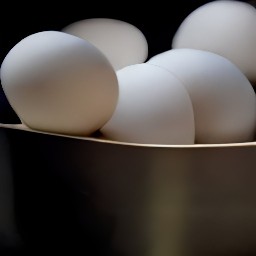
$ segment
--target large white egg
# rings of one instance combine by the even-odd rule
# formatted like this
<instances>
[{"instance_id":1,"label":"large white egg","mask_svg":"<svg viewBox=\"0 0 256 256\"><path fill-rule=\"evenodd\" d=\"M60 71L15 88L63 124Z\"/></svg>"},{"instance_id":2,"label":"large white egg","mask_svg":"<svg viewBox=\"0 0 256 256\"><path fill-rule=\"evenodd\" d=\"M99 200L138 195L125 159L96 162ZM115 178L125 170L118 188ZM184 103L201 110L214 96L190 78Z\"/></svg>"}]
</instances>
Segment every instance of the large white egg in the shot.
<instances>
[{"instance_id":1,"label":"large white egg","mask_svg":"<svg viewBox=\"0 0 256 256\"><path fill-rule=\"evenodd\" d=\"M256 17L256 9L248 3L237 1L223 1L215 1L202 5L187 16L179 27L173 38L172 45L173 48L191 48L211 51L227 58L239 67L251 82L256 82Z\"/></svg>"},{"instance_id":2,"label":"large white egg","mask_svg":"<svg viewBox=\"0 0 256 256\"><path fill-rule=\"evenodd\" d=\"M24 124L33 129L58 133L78 135L87 135L92 133L103 126L111 116L115 108L118 97L118 86L116 74L111 65L103 54L94 46L90 43L82 39L62 32L52 31L43 31L29 36L20 41L9 51L4 60L1 67L1 80L3 89L10 104Z\"/></svg>"},{"instance_id":3,"label":"large white egg","mask_svg":"<svg viewBox=\"0 0 256 256\"><path fill-rule=\"evenodd\" d=\"M244 142L253 140L256 122L256 97L252 86L243 73L229 60L219 55L206 51L191 49L175 49L160 54L151 58L147 63L159 66L171 72L184 84L188 91L193 104L195 121L196 143L227 143Z\"/></svg>"},{"instance_id":4,"label":"large white egg","mask_svg":"<svg viewBox=\"0 0 256 256\"><path fill-rule=\"evenodd\" d=\"M120 20L104 18L94 18L77 21L65 27L62 31L80 37L89 41L102 51L106 56L109 60L113 66L116 71L126 66L134 64L143 63L147 59L148 53L148 45L146 39L144 35L138 28L131 24Z\"/></svg>"},{"instance_id":5,"label":"large white egg","mask_svg":"<svg viewBox=\"0 0 256 256\"><path fill-rule=\"evenodd\" d=\"M193 110L190 98L185 88L179 80L169 72L161 68L147 64L138 64L126 67L118 71L117 74L119 85L119 98L115 112L111 118L101 130L104 136L114 140L127 142L151 144L193 144L195 134Z\"/></svg>"}]
</instances>

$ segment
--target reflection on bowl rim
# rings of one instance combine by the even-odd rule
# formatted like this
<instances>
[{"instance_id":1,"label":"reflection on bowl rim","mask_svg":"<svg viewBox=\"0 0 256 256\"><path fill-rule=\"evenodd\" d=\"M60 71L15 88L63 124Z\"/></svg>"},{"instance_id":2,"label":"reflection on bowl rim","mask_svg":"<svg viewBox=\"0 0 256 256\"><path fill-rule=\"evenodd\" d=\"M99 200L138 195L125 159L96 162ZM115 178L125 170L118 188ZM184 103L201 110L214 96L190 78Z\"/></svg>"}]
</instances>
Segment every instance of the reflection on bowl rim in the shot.
<instances>
[{"instance_id":1,"label":"reflection on bowl rim","mask_svg":"<svg viewBox=\"0 0 256 256\"><path fill-rule=\"evenodd\" d=\"M90 137L76 136L47 132L31 129L22 124L6 124L0 123L0 128L5 128L18 130L37 133L50 135L64 137L77 139L91 141L102 143L113 144L125 146L141 147L160 148L192 148L190 149L197 148L214 148L231 147L235 147L256 146L256 141L248 142L234 143L230 143L208 144L197 144L187 145L181 144L177 145L169 144L151 144L133 143L116 141L104 138Z\"/></svg>"}]
</instances>

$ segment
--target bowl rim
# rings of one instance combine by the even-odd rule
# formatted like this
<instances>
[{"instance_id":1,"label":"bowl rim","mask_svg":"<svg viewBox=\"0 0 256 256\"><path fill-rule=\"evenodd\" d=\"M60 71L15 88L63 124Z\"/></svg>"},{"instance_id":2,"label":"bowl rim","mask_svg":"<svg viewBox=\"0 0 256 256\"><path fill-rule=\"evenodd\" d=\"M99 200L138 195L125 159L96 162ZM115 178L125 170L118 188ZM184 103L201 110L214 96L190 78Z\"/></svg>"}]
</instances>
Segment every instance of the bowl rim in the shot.
<instances>
[{"instance_id":1,"label":"bowl rim","mask_svg":"<svg viewBox=\"0 0 256 256\"><path fill-rule=\"evenodd\" d=\"M91 137L87 136L81 136L67 135L58 133L54 133L32 129L28 127L21 123L22 124L8 124L0 123L0 128L9 129L11 129L23 131L34 133L43 134L54 136L76 139L100 143L117 145L128 146L138 147L157 148L175 148L180 149L191 148L189 149L198 148L222 148L226 147L230 148L237 147L247 147L256 146L256 141L249 142L231 143L208 144L154 144L136 143L126 142L116 141L104 138Z\"/></svg>"}]
</instances>

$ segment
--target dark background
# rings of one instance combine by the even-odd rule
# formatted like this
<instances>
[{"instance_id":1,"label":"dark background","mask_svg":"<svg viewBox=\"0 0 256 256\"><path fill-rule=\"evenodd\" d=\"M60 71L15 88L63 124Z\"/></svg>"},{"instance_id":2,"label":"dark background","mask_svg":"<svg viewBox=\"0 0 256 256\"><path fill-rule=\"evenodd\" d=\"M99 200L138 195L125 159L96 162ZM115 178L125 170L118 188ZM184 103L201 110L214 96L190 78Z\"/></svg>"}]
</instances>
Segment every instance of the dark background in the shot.
<instances>
[{"instance_id":1,"label":"dark background","mask_svg":"<svg viewBox=\"0 0 256 256\"><path fill-rule=\"evenodd\" d=\"M141 2L119 1L114 2L113 0L108 2L94 1L71 1L59 4L52 2L48 3L45 1L33 2L27 6L23 1L21 7L13 2L8 2L1 8L0 21L0 62L1 64L8 51L24 38L36 32L51 30L60 30L66 26L76 21L89 18L110 18L122 20L132 24L139 28L144 34L148 42L149 50L149 58L156 54L170 49L173 36L178 27L188 14L200 6L211 1L196 0L180 1L166 1L166 4L159 1L149 1L146 3ZM13 110L9 106L1 87L0 90L0 123L15 123L20 122ZM250 2L256 2L253 0Z\"/></svg>"},{"instance_id":2,"label":"dark background","mask_svg":"<svg viewBox=\"0 0 256 256\"><path fill-rule=\"evenodd\" d=\"M110 18L122 20L130 23L138 27L144 34L148 41L149 47L149 55L151 56L162 51L168 50L170 48L172 37L181 22L188 14L201 5L211 1L195 0L169 2L165 4L159 2L153 1L146 4L140 3L134 3L126 1L120 1L114 4L114 0L112 0L112 5L110 1L104 4L100 1L90 2L81 1L81 3L74 1L69 2L67 5L63 4L54 9L52 5L44 3L44 5L35 7L31 6L26 9L24 7L20 10L16 7L18 13L13 14L13 9L8 8L6 13L1 12L7 16L1 16L1 34L0 38L1 42L1 62L11 48L22 39L31 34L42 31L51 30L60 30L71 23L80 20L90 18Z\"/></svg>"}]
</instances>

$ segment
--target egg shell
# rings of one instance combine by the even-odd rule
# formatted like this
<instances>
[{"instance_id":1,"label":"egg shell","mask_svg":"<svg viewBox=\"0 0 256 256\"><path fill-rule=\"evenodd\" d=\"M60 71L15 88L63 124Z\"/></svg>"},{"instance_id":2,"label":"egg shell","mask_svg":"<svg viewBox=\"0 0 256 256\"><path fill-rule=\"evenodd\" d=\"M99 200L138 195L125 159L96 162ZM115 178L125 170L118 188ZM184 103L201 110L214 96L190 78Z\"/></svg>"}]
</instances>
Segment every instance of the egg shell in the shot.
<instances>
[{"instance_id":1,"label":"egg shell","mask_svg":"<svg viewBox=\"0 0 256 256\"><path fill-rule=\"evenodd\" d=\"M126 67L118 71L117 74L119 85L119 97L116 109L112 117L103 127L101 131L106 138L118 141L151 144L193 144L195 135L194 118L191 100L183 84L170 73L161 68L147 64L139 64Z\"/></svg>"},{"instance_id":2,"label":"egg shell","mask_svg":"<svg viewBox=\"0 0 256 256\"><path fill-rule=\"evenodd\" d=\"M138 28L131 24L124 21L114 19L104 18L92 18L78 21L71 24L62 29L62 31L76 36L80 37L89 41L102 51L109 60L113 66L116 71L126 66L134 64L143 63L147 59L148 53L148 46L147 41L144 35Z\"/></svg>"},{"instance_id":3,"label":"egg shell","mask_svg":"<svg viewBox=\"0 0 256 256\"><path fill-rule=\"evenodd\" d=\"M173 38L172 44L172 48L190 48L202 50L207 50L223 56L227 58L239 67L251 82L256 82L256 46L256 9L249 3L238 1L221 1L215 1L202 5L187 16L180 25Z\"/></svg>"},{"instance_id":4,"label":"egg shell","mask_svg":"<svg viewBox=\"0 0 256 256\"><path fill-rule=\"evenodd\" d=\"M166 69L177 77L184 84L188 91L193 105L195 122L196 143L231 143L252 141L254 136L256 121L256 97L252 86L243 73L229 60L217 54L206 51L191 49L174 49L155 56L150 59L147 63L152 65L156 65Z\"/></svg>"},{"instance_id":5,"label":"egg shell","mask_svg":"<svg viewBox=\"0 0 256 256\"><path fill-rule=\"evenodd\" d=\"M111 116L115 108L118 97L118 86L116 74L111 65L104 55L94 46L90 43L80 38L62 32L54 31L44 31L30 35L19 42L9 51L4 60L1 67L1 79L4 92L9 102L23 123L33 129L58 133L77 135L88 135L100 128L106 123Z\"/></svg>"}]
</instances>

